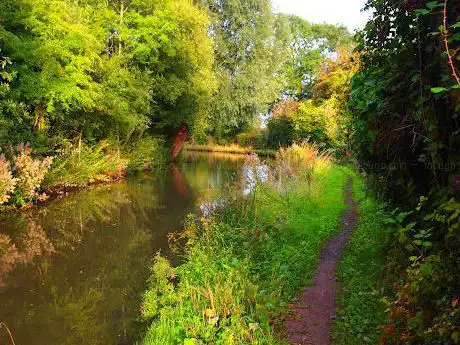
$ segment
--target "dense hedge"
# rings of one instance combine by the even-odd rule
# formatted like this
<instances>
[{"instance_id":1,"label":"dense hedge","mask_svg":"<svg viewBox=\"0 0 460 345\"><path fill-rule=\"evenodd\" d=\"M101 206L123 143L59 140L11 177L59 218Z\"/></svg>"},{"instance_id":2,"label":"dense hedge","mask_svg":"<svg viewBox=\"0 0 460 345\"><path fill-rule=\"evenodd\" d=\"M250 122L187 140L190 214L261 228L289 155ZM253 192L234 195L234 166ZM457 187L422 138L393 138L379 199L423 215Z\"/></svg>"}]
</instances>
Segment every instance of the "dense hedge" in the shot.
<instances>
[{"instance_id":1,"label":"dense hedge","mask_svg":"<svg viewBox=\"0 0 460 345\"><path fill-rule=\"evenodd\" d=\"M458 50L460 46L460 4L456 1L420 1L368 0L368 9L374 10L373 16L360 36L363 68L354 76L349 105L353 115L353 141L359 162L381 194L400 206L387 221L396 229L390 259L386 266L388 280L395 288L389 299L389 315L392 320L384 329L382 344L460 344L460 312L458 300L460 285L457 278L460 271L460 204L458 200L458 185L460 142L460 91Z\"/></svg>"}]
</instances>

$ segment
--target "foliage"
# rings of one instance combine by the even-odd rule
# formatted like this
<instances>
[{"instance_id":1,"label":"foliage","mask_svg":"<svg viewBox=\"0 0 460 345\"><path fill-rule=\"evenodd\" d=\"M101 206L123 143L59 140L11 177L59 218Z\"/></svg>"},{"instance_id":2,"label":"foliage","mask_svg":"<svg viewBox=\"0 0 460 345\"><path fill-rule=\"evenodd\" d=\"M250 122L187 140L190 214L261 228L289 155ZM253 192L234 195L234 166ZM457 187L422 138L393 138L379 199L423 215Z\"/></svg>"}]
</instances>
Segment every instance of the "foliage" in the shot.
<instances>
[{"instance_id":1,"label":"foliage","mask_svg":"<svg viewBox=\"0 0 460 345\"><path fill-rule=\"evenodd\" d=\"M13 100L11 96L11 89L10 84L14 81L17 76L17 71L12 67L13 63L9 57L5 56L0 56L0 147L6 147L7 144L17 143L26 138L28 142L31 138L27 134L30 130L25 122L27 118L24 105ZM0 54L3 55L3 54L0 48Z\"/></svg>"},{"instance_id":2,"label":"foliage","mask_svg":"<svg viewBox=\"0 0 460 345\"><path fill-rule=\"evenodd\" d=\"M65 152L58 156L51 170L46 176L45 187L61 187L84 186L89 183L106 182L120 178L125 172L127 164L126 159L122 157L119 150L112 148L108 142L102 142L97 145L90 147L83 145L79 147L70 146Z\"/></svg>"},{"instance_id":3,"label":"foliage","mask_svg":"<svg viewBox=\"0 0 460 345\"><path fill-rule=\"evenodd\" d=\"M286 100L286 101L278 103L274 108L270 119L267 125L268 131L267 142L268 146L273 148L289 146L294 142L294 123L293 119L299 107L299 102L292 100Z\"/></svg>"},{"instance_id":4,"label":"foliage","mask_svg":"<svg viewBox=\"0 0 460 345\"><path fill-rule=\"evenodd\" d=\"M352 51L352 46L340 46L336 48L336 57L327 59L318 73L317 80L312 90L314 103L318 105L319 111L323 112L325 119L325 125L324 134L329 140L329 145L342 152L351 150L352 148L349 142L349 138L353 130L350 112L348 108L348 103L351 93L351 82L352 78L358 71L360 67L360 53Z\"/></svg>"},{"instance_id":5,"label":"foliage","mask_svg":"<svg viewBox=\"0 0 460 345\"><path fill-rule=\"evenodd\" d=\"M338 47L345 45L350 44L352 39L350 34L346 28L342 26L327 24L317 24L311 23L297 16L289 15L279 15L289 23L289 32L288 39L290 51L288 59L286 63L285 70L287 77L287 83L285 92L288 96L300 99L312 96L312 86L316 83L317 77L317 73L323 63L332 55L336 52Z\"/></svg>"},{"instance_id":6,"label":"foliage","mask_svg":"<svg viewBox=\"0 0 460 345\"><path fill-rule=\"evenodd\" d=\"M215 77L212 70L214 59L212 47L212 42L208 36L208 18L204 10L188 1L172 1L168 0L156 1L130 1L126 2L126 10L121 27L121 35L123 50L120 54L127 54L133 62L141 68L148 71L153 82L153 99L156 103L154 109L156 110L155 123L159 122L160 126L169 126L176 127L182 123L192 124L194 119L208 96L213 92L216 86ZM124 9L114 6L121 14Z\"/></svg>"},{"instance_id":7,"label":"foliage","mask_svg":"<svg viewBox=\"0 0 460 345\"><path fill-rule=\"evenodd\" d=\"M458 259L459 249L458 232L460 221L460 204L453 199L432 201L428 198L421 197L418 205L414 212L401 212L397 208L387 222L394 227L395 242L399 244L390 253L394 259L389 261L386 268L388 277L398 272L403 278L395 282L395 298L388 301L388 308L391 321L384 328L382 343L395 344L402 340L409 344L436 344L443 341L447 341L455 344L459 343L458 334L459 325L457 295L459 287L456 277L459 269ZM401 257L409 261L410 265L398 261Z\"/></svg>"},{"instance_id":8,"label":"foliage","mask_svg":"<svg viewBox=\"0 0 460 345\"><path fill-rule=\"evenodd\" d=\"M286 146L298 141L307 140L328 147L332 147L338 150L343 151L350 148L347 139L351 130L351 122L347 104L351 91L351 78L357 71L359 67L359 54L351 52L351 46L336 47L336 56L322 60L323 64L315 73L315 83L310 86L311 99L299 101L288 99L279 103L275 106L267 126L269 131L268 136L268 144L272 147Z\"/></svg>"},{"instance_id":9,"label":"foliage","mask_svg":"<svg viewBox=\"0 0 460 345\"><path fill-rule=\"evenodd\" d=\"M386 263L387 279L394 287L394 293L387 296L390 320L384 328L381 344L459 344L458 292L460 288L454 277L458 272L458 183L456 178L458 174L459 130L458 113L460 109L458 75L459 61L456 55L459 46L458 25L459 4L454 1L392 1L370 0L367 7L373 11L373 17L361 35L362 67L353 79L351 99L349 103L352 112L353 142L359 162L381 194L400 207L387 222L394 226L393 247Z\"/></svg>"},{"instance_id":10,"label":"foliage","mask_svg":"<svg viewBox=\"0 0 460 345\"><path fill-rule=\"evenodd\" d=\"M316 106L312 100L307 100L300 103L298 110L294 118L294 140L308 140L312 142L327 144L329 140L326 131L326 120L327 118L325 110L321 107Z\"/></svg>"},{"instance_id":11,"label":"foliage","mask_svg":"<svg viewBox=\"0 0 460 345\"><path fill-rule=\"evenodd\" d=\"M214 41L215 61L215 72L218 82L218 89L212 100L206 113L208 132L217 137L230 137L248 124L258 115L267 111L269 107L280 95L283 80L281 71L285 61L285 54L287 42L285 37L287 32L286 23L273 15L269 0L243 1L224 1L206 0L202 3L208 8L211 21L209 30Z\"/></svg>"},{"instance_id":12,"label":"foliage","mask_svg":"<svg viewBox=\"0 0 460 345\"><path fill-rule=\"evenodd\" d=\"M26 145L20 145L18 148L18 153L14 160L14 170L18 188L21 195L24 199L30 199L35 196L37 190L40 186L45 177L45 175L52 164L53 158L51 157L47 157L43 160L31 158L31 149Z\"/></svg>"},{"instance_id":13,"label":"foliage","mask_svg":"<svg viewBox=\"0 0 460 345\"><path fill-rule=\"evenodd\" d=\"M231 344L277 344L281 342L273 334L272 320L285 308L300 286L312 276L317 262L322 241L337 229L338 219L344 207L342 193L346 177L344 169L335 166L329 166L315 172L311 187L304 179L293 177L291 182L293 187L287 197L281 196L269 182L258 185L251 195L246 198L232 194L225 202L225 207L218 208L210 218L195 219L191 216L187 221L182 237L186 239L185 254L186 261L175 269L164 259L157 256L148 290L144 296L143 314L152 322L143 343L150 344L202 343Z\"/></svg>"},{"instance_id":14,"label":"foliage","mask_svg":"<svg viewBox=\"0 0 460 345\"><path fill-rule=\"evenodd\" d=\"M10 196L14 191L18 180L14 178L10 169L10 163L6 160L4 155L0 155L0 205L9 202Z\"/></svg>"},{"instance_id":15,"label":"foliage","mask_svg":"<svg viewBox=\"0 0 460 345\"><path fill-rule=\"evenodd\" d=\"M376 178L382 177L387 195L398 200L411 199L411 204L415 206L417 199L414 195L427 194L430 188L429 180L440 186L448 186L449 175L456 172L440 169L456 159L456 149L458 145L458 123L455 118L459 107L457 91L453 90L450 94L435 94L430 91L432 87L454 82L445 61L445 54L439 54L439 50L442 46L442 40L436 32L441 19L439 14L419 17L415 12L407 11L405 4L389 1L384 4L377 1L370 1L369 6L377 11L363 34L361 46L366 52L363 57L363 68L353 79L353 88L350 106L353 113L354 141L358 156L364 168L375 173ZM454 25L457 5L448 2L451 21L450 25ZM451 49L455 49L458 43L453 36ZM394 30L395 34L386 34ZM380 171L371 171L377 167Z\"/></svg>"},{"instance_id":16,"label":"foliage","mask_svg":"<svg viewBox=\"0 0 460 345\"><path fill-rule=\"evenodd\" d=\"M142 133L154 122L156 127L167 128L177 126L184 122L191 123L203 103L216 86L212 70L213 62L212 43L207 34L207 17L205 12L188 1L154 1L142 2L133 0L107 1L97 0L77 2L62 0L5 0L0 6L2 25L0 29L0 40L3 52L12 58L1 62L2 68L12 69L9 61L15 61L14 70L2 72L2 80L8 80L9 90L0 92L2 108L7 108L0 119L8 125L4 134L16 138L15 130L28 127L28 133L21 133L22 141L26 139L36 145L53 145L45 139L56 136L71 139L81 137L91 143L117 135L128 139L135 131Z\"/></svg>"},{"instance_id":17,"label":"foliage","mask_svg":"<svg viewBox=\"0 0 460 345\"><path fill-rule=\"evenodd\" d=\"M164 140L159 138L151 137L145 137L147 138L142 138L137 141L128 149L129 153L127 154L129 162L128 165L128 169L131 171L144 170L148 170L165 164L168 158L168 153L165 147Z\"/></svg>"}]
</instances>

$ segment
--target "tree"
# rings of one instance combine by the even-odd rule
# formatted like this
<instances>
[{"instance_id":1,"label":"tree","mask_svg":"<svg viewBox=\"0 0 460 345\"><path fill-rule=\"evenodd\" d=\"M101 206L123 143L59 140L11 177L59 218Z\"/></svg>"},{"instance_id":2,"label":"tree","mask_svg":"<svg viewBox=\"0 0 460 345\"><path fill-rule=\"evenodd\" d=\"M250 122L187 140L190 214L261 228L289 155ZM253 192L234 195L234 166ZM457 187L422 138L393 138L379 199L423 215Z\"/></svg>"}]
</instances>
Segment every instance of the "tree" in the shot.
<instances>
[{"instance_id":1,"label":"tree","mask_svg":"<svg viewBox=\"0 0 460 345\"><path fill-rule=\"evenodd\" d=\"M3 56L1 49L0 52L0 121L0 148L5 147L12 142L16 142L15 138L20 137L28 137L28 124L31 119L24 116L26 113L24 104L18 102L12 98L11 91L11 84L17 76L17 72L13 65L12 60L7 56Z\"/></svg>"},{"instance_id":2,"label":"tree","mask_svg":"<svg viewBox=\"0 0 460 345\"><path fill-rule=\"evenodd\" d=\"M197 114L215 87L212 41L207 34L207 13L188 1L168 0L155 1L125 0L84 0L80 1L60 0L4 0L0 5L0 14L2 21L0 28L0 38L6 52L17 64L17 76L11 84L10 97L26 105L27 112L18 118L16 124L30 116L29 124L34 130L33 137L60 138L94 141L109 137L129 139L135 131L140 134L153 124L163 132L182 123L192 124Z\"/></svg>"},{"instance_id":3,"label":"tree","mask_svg":"<svg viewBox=\"0 0 460 345\"><path fill-rule=\"evenodd\" d=\"M323 62L336 52L338 47L343 45L350 44L352 40L351 35L346 27L328 24L313 24L299 17L291 15L282 15L289 24L290 32L289 31L290 53L289 58L285 66L287 78L287 85L286 92L288 96L299 98L299 99L311 96L311 90L316 80L316 75Z\"/></svg>"},{"instance_id":4,"label":"tree","mask_svg":"<svg viewBox=\"0 0 460 345\"><path fill-rule=\"evenodd\" d=\"M272 14L271 6L269 0L256 0L252 1L232 0L217 1L213 0L205 0L204 4L209 9L211 20L209 31L214 40L215 62L215 69L219 84L219 88L212 101L207 112L207 124L211 132L217 137L233 135L240 130L255 117L262 113L266 112L270 105L278 98L282 84L282 78L281 69L284 64L286 43L285 37L286 26Z\"/></svg>"}]
</instances>

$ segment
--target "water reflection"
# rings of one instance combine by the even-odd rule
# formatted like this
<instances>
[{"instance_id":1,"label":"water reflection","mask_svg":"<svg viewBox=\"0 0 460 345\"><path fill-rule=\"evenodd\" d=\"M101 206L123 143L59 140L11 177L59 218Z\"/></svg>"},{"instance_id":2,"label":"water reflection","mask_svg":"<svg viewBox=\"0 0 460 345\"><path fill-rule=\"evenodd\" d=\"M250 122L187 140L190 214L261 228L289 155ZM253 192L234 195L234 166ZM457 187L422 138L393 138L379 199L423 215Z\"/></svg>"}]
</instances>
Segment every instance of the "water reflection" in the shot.
<instances>
[{"instance_id":1,"label":"water reflection","mask_svg":"<svg viewBox=\"0 0 460 345\"><path fill-rule=\"evenodd\" d=\"M235 176L242 163L241 159L200 155L190 155L180 164L159 175L143 175L118 184L97 187L87 191L81 191L48 205L20 215L10 216L0 220L0 321L4 321L11 330L17 345L132 344L137 336L142 333L142 324L138 321L140 297L144 290L151 260L158 249L168 253L167 232L179 230L185 215L195 210L197 202L212 195L217 195L224 185ZM5 331L0 329L0 344L8 344L9 340Z\"/></svg>"}]
</instances>

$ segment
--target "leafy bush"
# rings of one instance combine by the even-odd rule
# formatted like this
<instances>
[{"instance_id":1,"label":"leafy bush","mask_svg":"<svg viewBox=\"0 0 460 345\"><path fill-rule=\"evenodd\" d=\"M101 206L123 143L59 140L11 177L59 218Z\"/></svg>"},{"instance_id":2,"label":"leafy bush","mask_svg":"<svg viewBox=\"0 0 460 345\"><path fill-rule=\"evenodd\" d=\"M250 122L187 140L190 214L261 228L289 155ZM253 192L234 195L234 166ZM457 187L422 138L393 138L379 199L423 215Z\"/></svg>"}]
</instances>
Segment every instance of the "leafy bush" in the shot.
<instances>
[{"instance_id":1,"label":"leafy bush","mask_svg":"<svg viewBox=\"0 0 460 345\"><path fill-rule=\"evenodd\" d=\"M351 131L350 114L347 108L347 104L351 91L351 79L360 66L359 53L353 53L351 46L342 46L337 49L337 54L324 62L318 73L317 79L312 88L313 92L310 99L298 101L292 100L286 100L276 105L273 111L273 115L268 124L268 142L271 147L287 146L295 142L306 140L316 143L324 147L332 147L343 152L349 148L349 142L348 137Z\"/></svg>"},{"instance_id":2,"label":"leafy bush","mask_svg":"<svg viewBox=\"0 0 460 345\"><path fill-rule=\"evenodd\" d=\"M43 160L31 158L31 149L26 145L20 145L18 149L18 153L15 158L14 167L15 176L17 181L17 187L19 190L22 197L26 199L30 199L35 196L36 191L41 185L53 161L53 157L47 157Z\"/></svg>"},{"instance_id":3,"label":"leafy bush","mask_svg":"<svg viewBox=\"0 0 460 345\"><path fill-rule=\"evenodd\" d=\"M327 122L326 117L327 113L325 108L315 105L313 99L300 102L290 101L286 101L287 105L283 103L276 108L273 115L268 124L268 144L275 148L288 146L295 142L304 141L309 141L329 147L331 142L326 126Z\"/></svg>"},{"instance_id":4,"label":"leafy bush","mask_svg":"<svg viewBox=\"0 0 460 345\"><path fill-rule=\"evenodd\" d=\"M14 191L18 180L14 178L10 169L10 164L3 155L0 155L0 205L9 202L10 196Z\"/></svg>"},{"instance_id":5,"label":"leafy bush","mask_svg":"<svg viewBox=\"0 0 460 345\"><path fill-rule=\"evenodd\" d=\"M458 293L460 286L458 280L460 248L460 238L458 234L460 227L460 203L452 199L434 202L428 198L421 197L419 204L413 212L402 212L397 208L386 222L394 228L394 241L399 244L392 248L386 268L387 281L393 282L395 275L402 277L394 282L394 293L388 301L388 312L390 319L385 326L381 341L382 344L398 344L402 340L407 344L460 344L460 306L458 302Z\"/></svg>"},{"instance_id":6,"label":"leafy bush","mask_svg":"<svg viewBox=\"0 0 460 345\"><path fill-rule=\"evenodd\" d=\"M307 100L300 103L298 110L295 115L294 120L294 140L308 140L315 143L329 145L330 138L328 136L326 128L326 114L325 110L322 106L318 106L314 104L313 100Z\"/></svg>"},{"instance_id":7,"label":"leafy bush","mask_svg":"<svg viewBox=\"0 0 460 345\"><path fill-rule=\"evenodd\" d=\"M249 132L245 132L241 133L236 136L236 143L244 147L250 147L258 149L262 149L266 147L267 139L267 131L262 129L258 130L257 130Z\"/></svg>"},{"instance_id":8,"label":"leafy bush","mask_svg":"<svg viewBox=\"0 0 460 345\"><path fill-rule=\"evenodd\" d=\"M160 166L166 163L168 158L168 152L166 148L164 140L160 138L152 137L147 137L138 140L128 148L128 153L127 155L129 160L128 167L129 171L145 170Z\"/></svg>"},{"instance_id":9,"label":"leafy bush","mask_svg":"<svg viewBox=\"0 0 460 345\"><path fill-rule=\"evenodd\" d=\"M378 192L399 207L388 221L394 228L393 244L385 266L387 280L395 288L387 297L389 322L385 325L381 344L460 344L459 270L459 248L460 208L458 200L458 178L460 167L458 163L460 123L458 119L460 108L459 90L460 86L459 66L460 30L459 1L391 1L369 0L367 7L374 14L360 37L363 67L353 78L350 106L354 131L352 138L358 160Z\"/></svg>"},{"instance_id":10,"label":"leafy bush","mask_svg":"<svg viewBox=\"0 0 460 345\"><path fill-rule=\"evenodd\" d=\"M273 111L273 114L267 125L268 130L268 134L267 141L269 146L273 148L284 147L292 145L294 141L294 122L293 118L299 107L299 103L295 101L291 100L286 101L278 104Z\"/></svg>"}]
</instances>

